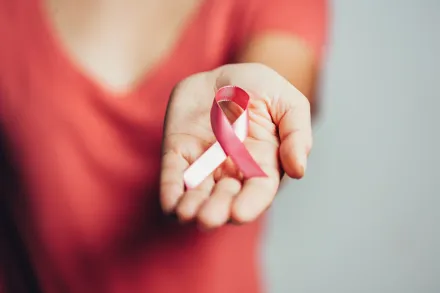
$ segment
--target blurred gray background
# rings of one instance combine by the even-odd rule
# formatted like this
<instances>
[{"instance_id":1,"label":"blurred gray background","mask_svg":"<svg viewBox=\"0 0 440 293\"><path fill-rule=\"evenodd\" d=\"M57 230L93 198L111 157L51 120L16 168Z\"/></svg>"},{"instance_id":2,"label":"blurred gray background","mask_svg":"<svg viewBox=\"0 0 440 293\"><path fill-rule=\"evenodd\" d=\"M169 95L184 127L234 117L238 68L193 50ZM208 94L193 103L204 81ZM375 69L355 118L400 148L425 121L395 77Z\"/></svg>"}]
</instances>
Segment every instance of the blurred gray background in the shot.
<instances>
[{"instance_id":1,"label":"blurred gray background","mask_svg":"<svg viewBox=\"0 0 440 293\"><path fill-rule=\"evenodd\" d=\"M333 2L332 22L328 57L321 88L324 107L315 129L315 142L306 177L301 181L288 181L280 193L271 212L263 252L267 285L272 293L440 293L440 131L440 0L337 0Z\"/></svg>"}]
</instances>

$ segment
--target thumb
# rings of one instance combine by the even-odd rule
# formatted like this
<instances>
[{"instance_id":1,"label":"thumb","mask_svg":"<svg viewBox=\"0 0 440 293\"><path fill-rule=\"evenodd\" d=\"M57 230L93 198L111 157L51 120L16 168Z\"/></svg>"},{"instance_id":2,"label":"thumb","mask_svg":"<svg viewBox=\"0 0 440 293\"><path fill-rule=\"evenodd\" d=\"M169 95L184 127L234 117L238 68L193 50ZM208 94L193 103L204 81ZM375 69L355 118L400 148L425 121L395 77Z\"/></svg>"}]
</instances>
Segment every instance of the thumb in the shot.
<instances>
[{"instance_id":1,"label":"thumb","mask_svg":"<svg viewBox=\"0 0 440 293\"><path fill-rule=\"evenodd\" d=\"M222 84L226 83L236 85L241 87L252 93L256 93L267 102L270 114L273 121L277 126L281 143L279 153L283 170L291 177L300 179L304 174L307 164L307 158L312 145L312 136L310 104L307 98L286 79L268 67L260 64L234 64L224 66L214 71L214 73L217 77L217 82Z\"/></svg>"},{"instance_id":2,"label":"thumb","mask_svg":"<svg viewBox=\"0 0 440 293\"><path fill-rule=\"evenodd\" d=\"M284 170L290 177L299 179L304 176L307 165L308 155L311 149L312 145L311 107L307 98L298 90L292 85L288 84L285 89L278 98L272 100L270 107L271 116L274 122L278 127L280 142L281 142L279 152L282 166Z\"/></svg>"}]
</instances>

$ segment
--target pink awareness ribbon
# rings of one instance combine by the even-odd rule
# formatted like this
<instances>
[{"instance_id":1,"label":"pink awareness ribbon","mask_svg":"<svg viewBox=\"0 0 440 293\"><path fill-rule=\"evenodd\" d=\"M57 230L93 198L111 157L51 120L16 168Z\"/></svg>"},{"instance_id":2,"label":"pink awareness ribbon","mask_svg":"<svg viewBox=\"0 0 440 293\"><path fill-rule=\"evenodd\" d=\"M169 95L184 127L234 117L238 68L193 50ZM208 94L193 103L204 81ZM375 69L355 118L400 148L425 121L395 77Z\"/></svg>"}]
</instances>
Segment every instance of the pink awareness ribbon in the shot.
<instances>
[{"instance_id":1,"label":"pink awareness ribbon","mask_svg":"<svg viewBox=\"0 0 440 293\"><path fill-rule=\"evenodd\" d=\"M217 141L207 150L192 164L184 171L184 182L187 189L191 189L196 187L229 157L230 157L246 179L257 177L267 177L267 176L248 151L243 143L248 134L249 122L249 112L248 110L250 98L246 91L236 86L226 86L219 89L215 96L211 110L211 125ZM243 111L233 124L231 125L228 119L221 108L220 103L225 101L229 101L234 103L240 107Z\"/></svg>"}]
</instances>

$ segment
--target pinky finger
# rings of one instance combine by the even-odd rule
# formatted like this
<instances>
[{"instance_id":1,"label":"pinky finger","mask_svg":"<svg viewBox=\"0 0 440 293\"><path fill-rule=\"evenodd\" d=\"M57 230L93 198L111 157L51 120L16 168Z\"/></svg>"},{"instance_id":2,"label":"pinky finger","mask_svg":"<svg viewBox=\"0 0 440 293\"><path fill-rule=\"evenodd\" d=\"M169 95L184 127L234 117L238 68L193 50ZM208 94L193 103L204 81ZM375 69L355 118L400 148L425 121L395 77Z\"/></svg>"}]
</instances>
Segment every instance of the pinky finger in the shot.
<instances>
[{"instance_id":1,"label":"pinky finger","mask_svg":"<svg viewBox=\"0 0 440 293\"><path fill-rule=\"evenodd\" d=\"M173 151L165 152L162 158L161 174L160 183L160 199L162 208L165 213L171 213L175 208L181 196L183 195L184 191L183 173L188 166L188 162L179 154Z\"/></svg>"}]
</instances>

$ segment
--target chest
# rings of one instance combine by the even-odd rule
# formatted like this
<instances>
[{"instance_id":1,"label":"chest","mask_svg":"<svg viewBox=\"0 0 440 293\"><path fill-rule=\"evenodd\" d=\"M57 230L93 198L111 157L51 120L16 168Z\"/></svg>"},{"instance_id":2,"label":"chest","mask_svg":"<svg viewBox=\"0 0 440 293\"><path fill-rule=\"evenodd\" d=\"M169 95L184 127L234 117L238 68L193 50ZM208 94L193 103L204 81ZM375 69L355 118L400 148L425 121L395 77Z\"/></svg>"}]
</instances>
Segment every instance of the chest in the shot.
<instances>
[{"instance_id":1,"label":"chest","mask_svg":"<svg viewBox=\"0 0 440 293\"><path fill-rule=\"evenodd\" d=\"M126 1L114 0L107 1L95 0L91 1L49 0L40 0L40 11L46 20L46 25L52 36L58 44L64 55L91 79L114 92L128 92L137 86L148 73L153 70L187 38L193 23L201 20L200 14L203 9L204 0L162 1L154 1L131 0Z\"/></svg>"},{"instance_id":2,"label":"chest","mask_svg":"<svg viewBox=\"0 0 440 293\"><path fill-rule=\"evenodd\" d=\"M169 96L174 85L191 74L212 69L229 61L231 51L230 6L216 6L217 1L188 2L185 6L172 8L168 5L144 6L151 1L128 1L126 6L119 6L119 1L80 1L77 8L72 1L43 2L35 0L29 9L15 9L21 14L10 18L10 26L17 29L11 34L6 30L0 32L7 45L0 55L1 99L1 124L11 145L26 190L30 228L42 237L42 242L67 247L80 239L99 249L117 239L137 234L131 227L139 227L139 231L152 224L152 218L144 217L157 212L157 185L159 178L161 145L163 121Z\"/></svg>"}]
</instances>

